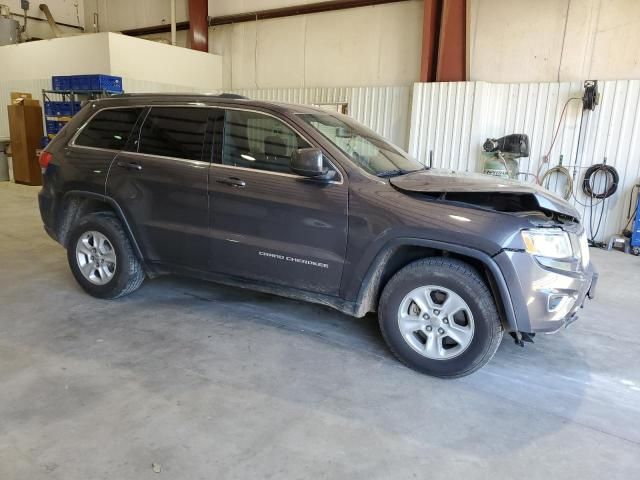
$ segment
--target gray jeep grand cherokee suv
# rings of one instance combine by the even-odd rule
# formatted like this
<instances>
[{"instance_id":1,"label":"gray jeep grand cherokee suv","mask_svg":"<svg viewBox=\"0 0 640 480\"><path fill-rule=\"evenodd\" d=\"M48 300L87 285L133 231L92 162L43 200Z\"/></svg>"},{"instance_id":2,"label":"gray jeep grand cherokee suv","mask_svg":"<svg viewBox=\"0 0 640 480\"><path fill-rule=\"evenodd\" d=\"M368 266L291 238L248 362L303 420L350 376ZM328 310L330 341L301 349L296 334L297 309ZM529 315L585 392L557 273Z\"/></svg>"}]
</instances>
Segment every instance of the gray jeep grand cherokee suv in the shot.
<instances>
[{"instance_id":1,"label":"gray jeep grand cherokee suv","mask_svg":"<svg viewBox=\"0 0 640 480\"><path fill-rule=\"evenodd\" d=\"M574 320L586 297L593 294L595 276L578 212L567 202L536 186L477 175L427 169L398 148L346 116L311 107L254 101L231 95L148 95L125 95L88 103L51 142L40 158L45 180L38 199L46 231L67 249L71 271L82 288L95 297L113 299L137 290L145 278L167 273L182 274L323 304L358 318L376 311L383 336L394 354L409 367L438 377L454 377L469 374L487 363L495 353L506 330L521 344L538 332L553 332Z\"/></svg>"}]
</instances>

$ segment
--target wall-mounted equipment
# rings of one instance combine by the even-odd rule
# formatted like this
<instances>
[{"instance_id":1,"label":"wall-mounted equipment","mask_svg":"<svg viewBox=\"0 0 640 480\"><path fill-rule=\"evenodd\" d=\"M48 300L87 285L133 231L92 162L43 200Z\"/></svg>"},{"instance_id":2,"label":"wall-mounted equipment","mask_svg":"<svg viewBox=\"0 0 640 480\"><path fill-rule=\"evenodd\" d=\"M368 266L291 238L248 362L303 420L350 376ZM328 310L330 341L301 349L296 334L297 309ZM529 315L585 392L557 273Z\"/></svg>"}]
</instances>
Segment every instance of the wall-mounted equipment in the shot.
<instances>
[{"instance_id":1,"label":"wall-mounted equipment","mask_svg":"<svg viewBox=\"0 0 640 480\"><path fill-rule=\"evenodd\" d=\"M9 7L5 5L0 5L0 46L19 43L20 39L20 27L19 22L13 19Z\"/></svg>"},{"instance_id":2,"label":"wall-mounted equipment","mask_svg":"<svg viewBox=\"0 0 640 480\"><path fill-rule=\"evenodd\" d=\"M516 179L519 173L518 169L519 163L517 159L529 156L529 137L525 134L511 134L506 136L494 139L489 137L483 144L483 173L503 178L509 178Z\"/></svg>"},{"instance_id":3,"label":"wall-mounted equipment","mask_svg":"<svg viewBox=\"0 0 640 480\"><path fill-rule=\"evenodd\" d=\"M584 82L584 93L582 98L583 106L583 110L589 110L593 111L599 103L600 99L600 94L598 90L598 84L597 80L588 80Z\"/></svg>"},{"instance_id":4,"label":"wall-mounted equipment","mask_svg":"<svg viewBox=\"0 0 640 480\"><path fill-rule=\"evenodd\" d=\"M65 36L64 34L58 26L47 4L40 4L39 9L43 12L52 31L53 37L57 38Z\"/></svg>"}]
</instances>

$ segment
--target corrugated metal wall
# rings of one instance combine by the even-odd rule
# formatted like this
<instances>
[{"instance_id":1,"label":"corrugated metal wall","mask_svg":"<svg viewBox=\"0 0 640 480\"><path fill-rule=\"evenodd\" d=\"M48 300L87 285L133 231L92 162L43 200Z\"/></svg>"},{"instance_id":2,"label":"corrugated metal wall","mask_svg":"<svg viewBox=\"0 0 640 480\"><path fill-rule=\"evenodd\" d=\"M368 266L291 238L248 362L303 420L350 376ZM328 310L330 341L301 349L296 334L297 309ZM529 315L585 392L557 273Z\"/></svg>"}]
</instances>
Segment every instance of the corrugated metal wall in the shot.
<instances>
[{"instance_id":1,"label":"corrugated metal wall","mask_svg":"<svg viewBox=\"0 0 640 480\"><path fill-rule=\"evenodd\" d=\"M520 160L520 172L536 174L541 161L548 151L563 108L568 99L582 97L582 82L519 84L493 84L482 82L457 82L453 83L419 83L414 85L409 152L426 164L432 154L434 166L466 171L480 171L482 167L480 155L482 143L487 137L498 137L511 133L527 133L531 143L531 156ZM626 225L632 186L640 181L640 80L626 81L607 81L598 83L601 94L600 103L593 112L587 111L583 114L581 101L577 100L569 102L554 145L549 155L549 166L556 166L563 155L563 163L574 176L574 194L570 200L582 212L585 223L592 223L594 232L601 218L601 224L596 239L603 241ZM582 193L582 181L586 168L596 163L602 163L605 157L607 164L615 167L621 176L617 194L592 209L590 199ZM564 188L564 181L551 177L549 188L560 193ZM596 187L604 187L604 178L596 178ZM582 121L583 143L578 142ZM533 177L523 175L522 179L533 181Z\"/></svg>"},{"instance_id":2,"label":"corrugated metal wall","mask_svg":"<svg viewBox=\"0 0 640 480\"><path fill-rule=\"evenodd\" d=\"M337 87L335 88L292 88L245 90L234 90L233 93L244 95L254 99L306 104L327 104L348 103L348 114L402 147L407 148L409 136L409 127L411 100L411 87ZM27 80L15 82L0 82L0 107L0 138L9 137L6 106L9 102L10 92L14 91L29 92L36 98L41 99L41 90L52 88L49 78L40 80ZM123 84L127 93L151 92L197 92L193 88L157 82L143 81L130 78L123 78Z\"/></svg>"},{"instance_id":3,"label":"corrugated metal wall","mask_svg":"<svg viewBox=\"0 0 640 480\"><path fill-rule=\"evenodd\" d=\"M348 103L348 114L398 145L404 148L408 146L410 101L411 87L337 87L335 88L292 88L245 90L234 90L233 93L241 94L254 99L304 104L325 104Z\"/></svg>"}]
</instances>

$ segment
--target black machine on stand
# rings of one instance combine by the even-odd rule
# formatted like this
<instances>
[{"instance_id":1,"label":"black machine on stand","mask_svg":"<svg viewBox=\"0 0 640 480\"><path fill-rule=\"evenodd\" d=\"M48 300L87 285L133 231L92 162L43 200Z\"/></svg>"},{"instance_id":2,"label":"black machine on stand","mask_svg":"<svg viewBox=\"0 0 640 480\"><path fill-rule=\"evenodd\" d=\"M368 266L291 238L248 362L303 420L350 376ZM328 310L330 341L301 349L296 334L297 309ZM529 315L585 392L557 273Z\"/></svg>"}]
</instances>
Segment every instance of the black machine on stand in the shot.
<instances>
[{"instance_id":1,"label":"black machine on stand","mask_svg":"<svg viewBox=\"0 0 640 480\"><path fill-rule=\"evenodd\" d=\"M483 173L498 177L516 179L519 173L519 163L517 159L530 156L529 137L525 134L511 134L506 136L494 139L489 137L483 144Z\"/></svg>"}]
</instances>

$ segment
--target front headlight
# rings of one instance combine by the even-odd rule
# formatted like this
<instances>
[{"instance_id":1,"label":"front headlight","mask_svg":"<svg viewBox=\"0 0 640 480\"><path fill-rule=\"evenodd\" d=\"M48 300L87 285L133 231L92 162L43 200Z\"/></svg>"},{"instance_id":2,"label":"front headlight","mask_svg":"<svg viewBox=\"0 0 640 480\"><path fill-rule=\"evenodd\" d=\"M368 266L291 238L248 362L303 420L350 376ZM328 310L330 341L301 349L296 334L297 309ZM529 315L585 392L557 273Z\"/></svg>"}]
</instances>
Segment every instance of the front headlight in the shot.
<instances>
[{"instance_id":1,"label":"front headlight","mask_svg":"<svg viewBox=\"0 0 640 480\"><path fill-rule=\"evenodd\" d=\"M585 269L589 263L590 259L590 255L588 241L587 236L585 231L579 236L580 253L582 264Z\"/></svg>"},{"instance_id":2,"label":"front headlight","mask_svg":"<svg viewBox=\"0 0 640 480\"><path fill-rule=\"evenodd\" d=\"M543 257L554 259L562 259L569 258L574 256L569 234L560 229L552 228L534 229L521 231L522 238L527 252L533 255Z\"/></svg>"}]
</instances>

